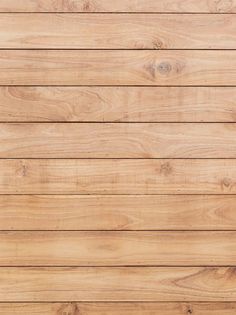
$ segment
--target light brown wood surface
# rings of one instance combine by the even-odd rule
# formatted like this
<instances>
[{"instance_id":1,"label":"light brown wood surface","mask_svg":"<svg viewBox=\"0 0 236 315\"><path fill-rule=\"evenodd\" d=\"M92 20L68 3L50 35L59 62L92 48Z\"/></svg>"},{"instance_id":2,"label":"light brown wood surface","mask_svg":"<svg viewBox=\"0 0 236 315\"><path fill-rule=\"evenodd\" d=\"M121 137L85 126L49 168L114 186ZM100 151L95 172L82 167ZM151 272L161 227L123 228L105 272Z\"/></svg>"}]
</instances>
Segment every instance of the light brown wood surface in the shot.
<instances>
[{"instance_id":1,"label":"light brown wood surface","mask_svg":"<svg viewBox=\"0 0 236 315\"><path fill-rule=\"evenodd\" d=\"M236 51L232 50L227 51L223 50L173 50L169 51L121 50L0 50L0 85L130 85L155 85L166 86L164 85L185 86L204 85L211 86L232 86L236 85Z\"/></svg>"},{"instance_id":2,"label":"light brown wood surface","mask_svg":"<svg viewBox=\"0 0 236 315\"><path fill-rule=\"evenodd\" d=\"M153 195L149 196L141 195L98 196L44 195L0 195L0 230L92 230L236 230L236 196L199 195Z\"/></svg>"},{"instance_id":3,"label":"light brown wood surface","mask_svg":"<svg viewBox=\"0 0 236 315\"><path fill-rule=\"evenodd\" d=\"M41 124L12 123L10 124L0 124L0 158L236 158L236 123L219 124L205 123L181 123L136 123L129 124L125 123L115 124L116 123L70 124L47 123Z\"/></svg>"},{"instance_id":4,"label":"light brown wood surface","mask_svg":"<svg viewBox=\"0 0 236 315\"><path fill-rule=\"evenodd\" d=\"M0 194L236 194L236 188L235 182L236 174L236 167L234 159L191 159L187 160L179 159L168 160L142 159L50 159L27 159L23 160L3 159L0 162Z\"/></svg>"},{"instance_id":5,"label":"light brown wood surface","mask_svg":"<svg viewBox=\"0 0 236 315\"><path fill-rule=\"evenodd\" d=\"M0 315L11 315L15 314L22 315L60 315L64 314L81 315L118 315L122 314L127 315L188 315L193 313L197 315L217 315L221 314L228 315L235 315L236 308L236 304L232 302L226 303L205 303L207 302L200 303L192 302L194 303L161 302L163 303L145 302L140 303L136 302L105 302L107 303L101 302L82 302L78 303L74 302L70 303L1 303L0 311Z\"/></svg>"},{"instance_id":6,"label":"light brown wood surface","mask_svg":"<svg viewBox=\"0 0 236 315\"><path fill-rule=\"evenodd\" d=\"M0 266L179 266L201 266L234 266L236 258L236 232L191 232L187 231L173 232L121 232L117 231L81 232L60 232L44 231L42 232L0 232Z\"/></svg>"},{"instance_id":7,"label":"light brown wood surface","mask_svg":"<svg viewBox=\"0 0 236 315\"><path fill-rule=\"evenodd\" d=\"M61 122L236 122L236 87L29 87L9 86L7 87L0 87L0 122Z\"/></svg>"},{"instance_id":8,"label":"light brown wood surface","mask_svg":"<svg viewBox=\"0 0 236 315\"><path fill-rule=\"evenodd\" d=\"M98 1L92 0L18 0L0 0L0 11L3 12L132 12L172 12L179 13L192 12L209 13L207 12L216 13L221 13L236 12L236 4L235 0L217 0L219 1L211 0L189 0L187 1L181 0L117 0L109 1L111 0L100 0Z\"/></svg>"},{"instance_id":9,"label":"light brown wood surface","mask_svg":"<svg viewBox=\"0 0 236 315\"><path fill-rule=\"evenodd\" d=\"M236 315L236 67L236 0L230 0L37 0L0 0L0 315Z\"/></svg>"},{"instance_id":10,"label":"light brown wood surface","mask_svg":"<svg viewBox=\"0 0 236 315\"><path fill-rule=\"evenodd\" d=\"M234 14L230 15L222 15L170 14L153 14L149 15L145 14L105 14L30 14L0 14L0 48L47 48L102 49L236 49L236 36L235 32L236 24L236 20ZM173 30L176 31L173 37Z\"/></svg>"},{"instance_id":11,"label":"light brown wood surface","mask_svg":"<svg viewBox=\"0 0 236 315\"><path fill-rule=\"evenodd\" d=\"M2 267L0 270L0 301L8 302L15 301L15 302L66 301L159 301L215 301L226 302L235 301L236 297L236 275L235 268L225 267L125 267L56 267L34 267L26 268Z\"/></svg>"}]
</instances>

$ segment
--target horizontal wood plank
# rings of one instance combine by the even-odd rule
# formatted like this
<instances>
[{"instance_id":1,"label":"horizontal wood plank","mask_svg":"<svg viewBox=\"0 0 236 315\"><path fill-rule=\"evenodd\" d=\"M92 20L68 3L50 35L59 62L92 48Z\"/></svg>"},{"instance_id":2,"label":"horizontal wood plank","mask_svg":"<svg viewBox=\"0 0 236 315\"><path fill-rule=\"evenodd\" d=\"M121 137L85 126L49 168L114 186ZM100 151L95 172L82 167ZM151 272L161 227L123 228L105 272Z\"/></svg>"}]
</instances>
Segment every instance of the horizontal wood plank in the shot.
<instances>
[{"instance_id":1,"label":"horizontal wood plank","mask_svg":"<svg viewBox=\"0 0 236 315\"><path fill-rule=\"evenodd\" d=\"M217 315L221 314L228 315L235 315L236 309L236 303L231 302L221 303L214 302L210 303L205 302L201 303L194 302L190 303L164 302L160 303L146 302L141 303L139 302L118 302L114 303L110 302L84 302L78 303L75 302L71 303L1 303L0 311L0 315L11 315L15 314L20 315L60 315L65 314L78 315L76 314L85 315L118 315L122 314L127 315L188 315L192 313L196 315Z\"/></svg>"},{"instance_id":2,"label":"horizontal wood plank","mask_svg":"<svg viewBox=\"0 0 236 315\"><path fill-rule=\"evenodd\" d=\"M136 160L130 159L125 160L119 159L92 159L72 160L54 159L12 160L2 159L0 162L0 194L236 194L236 163L234 159L229 160L223 159L177 160L160 160L140 159Z\"/></svg>"},{"instance_id":3,"label":"horizontal wood plank","mask_svg":"<svg viewBox=\"0 0 236 315\"><path fill-rule=\"evenodd\" d=\"M130 124L124 123L115 124L109 123L104 124L96 123L89 124L81 123L73 123L69 124L57 123L46 123L42 124L38 123L19 123L11 124L0 123L0 158L236 158L236 123L216 124L208 123L181 123L134 123Z\"/></svg>"},{"instance_id":4,"label":"horizontal wood plank","mask_svg":"<svg viewBox=\"0 0 236 315\"><path fill-rule=\"evenodd\" d=\"M236 122L236 87L126 87L29 87L9 86L7 87L0 87L0 122L46 122L50 121L69 122L183 122Z\"/></svg>"},{"instance_id":5,"label":"horizontal wood plank","mask_svg":"<svg viewBox=\"0 0 236 315\"><path fill-rule=\"evenodd\" d=\"M209 0L190 0L186 1L182 0L174 0L170 1L162 0L122 0L101 0L97 1L91 0L17 0L0 0L0 12L174 12L179 13L183 12L220 13L236 12L236 4L235 0L228 1L228 0L221 1Z\"/></svg>"},{"instance_id":6,"label":"horizontal wood plank","mask_svg":"<svg viewBox=\"0 0 236 315\"><path fill-rule=\"evenodd\" d=\"M236 300L236 273L235 268L225 267L148 267L115 267L111 268L107 267L83 267L79 268L73 267L62 268L50 267L24 268L2 267L0 270L0 302L25 301L29 302L66 301L174 301L219 301L224 302Z\"/></svg>"},{"instance_id":7,"label":"horizontal wood plank","mask_svg":"<svg viewBox=\"0 0 236 315\"><path fill-rule=\"evenodd\" d=\"M236 196L220 196L215 195L209 196L188 195L180 196L164 195L154 196L121 195L105 196L85 196L33 195L25 195L21 196L9 195L0 195L0 230L191 230L236 230Z\"/></svg>"},{"instance_id":8,"label":"horizontal wood plank","mask_svg":"<svg viewBox=\"0 0 236 315\"><path fill-rule=\"evenodd\" d=\"M61 49L65 48L82 49L236 49L236 20L234 15L205 15L187 14L147 15L143 14L133 15L125 14L121 15L107 14L38 14L0 14L0 48L28 49L29 48L46 48Z\"/></svg>"},{"instance_id":9,"label":"horizontal wood plank","mask_svg":"<svg viewBox=\"0 0 236 315\"><path fill-rule=\"evenodd\" d=\"M192 232L187 231L183 232L132 232L106 231L60 232L50 231L37 232L0 232L0 266L177 266L234 266L236 258L236 232Z\"/></svg>"},{"instance_id":10,"label":"horizontal wood plank","mask_svg":"<svg viewBox=\"0 0 236 315\"><path fill-rule=\"evenodd\" d=\"M202 85L215 86L236 85L236 51L232 50L217 50L213 51L197 50L146 51L144 50L98 50L2 50L0 53L0 84L3 85L158 85L162 86L169 85L187 86Z\"/></svg>"}]
</instances>

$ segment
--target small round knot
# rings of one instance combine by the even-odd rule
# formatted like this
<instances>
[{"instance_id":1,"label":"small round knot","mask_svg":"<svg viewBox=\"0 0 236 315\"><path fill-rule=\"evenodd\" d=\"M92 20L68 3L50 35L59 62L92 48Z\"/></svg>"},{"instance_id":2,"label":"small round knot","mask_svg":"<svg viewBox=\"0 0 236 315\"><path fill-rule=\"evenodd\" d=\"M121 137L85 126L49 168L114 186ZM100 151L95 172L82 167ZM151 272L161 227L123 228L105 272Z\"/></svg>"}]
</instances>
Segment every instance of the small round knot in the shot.
<instances>
[{"instance_id":1,"label":"small round knot","mask_svg":"<svg viewBox=\"0 0 236 315\"><path fill-rule=\"evenodd\" d=\"M85 0L84 4L83 5L83 11L86 12L91 12L96 9L93 8L93 3L92 5L91 0Z\"/></svg>"},{"instance_id":2,"label":"small round knot","mask_svg":"<svg viewBox=\"0 0 236 315\"><path fill-rule=\"evenodd\" d=\"M222 185L228 188L229 187L230 187L232 182L230 178L223 178L222 183Z\"/></svg>"},{"instance_id":3,"label":"small round knot","mask_svg":"<svg viewBox=\"0 0 236 315\"><path fill-rule=\"evenodd\" d=\"M189 315L193 314L193 309L191 305L187 305L186 308L186 314Z\"/></svg>"},{"instance_id":4,"label":"small round knot","mask_svg":"<svg viewBox=\"0 0 236 315\"><path fill-rule=\"evenodd\" d=\"M60 308L58 310L57 314L60 315L78 315L80 314L79 309L76 303L69 303L65 304L62 304Z\"/></svg>"},{"instance_id":5,"label":"small round knot","mask_svg":"<svg viewBox=\"0 0 236 315\"><path fill-rule=\"evenodd\" d=\"M171 64L168 62L162 62L158 65L157 69L159 72L160 73L164 75L169 73L170 71L171 73L172 68Z\"/></svg>"},{"instance_id":6,"label":"small round knot","mask_svg":"<svg viewBox=\"0 0 236 315\"><path fill-rule=\"evenodd\" d=\"M160 171L160 173L166 176L170 175L172 173L173 169L170 163L168 162L161 164Z\"/></svg>"}]
</instances>

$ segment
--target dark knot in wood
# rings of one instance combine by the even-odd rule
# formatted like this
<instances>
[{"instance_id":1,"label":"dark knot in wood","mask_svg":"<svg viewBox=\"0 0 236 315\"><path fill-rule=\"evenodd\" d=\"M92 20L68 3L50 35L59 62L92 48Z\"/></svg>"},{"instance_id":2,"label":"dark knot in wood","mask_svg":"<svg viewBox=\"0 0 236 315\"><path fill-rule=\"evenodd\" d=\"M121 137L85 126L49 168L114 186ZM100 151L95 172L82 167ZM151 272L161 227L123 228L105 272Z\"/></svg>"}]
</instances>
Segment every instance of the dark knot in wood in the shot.
<instances>
[{"instance_id":1,"label":"dark knot in wood","mask_svg":"<svg viewBox=\"0 0 236 315\"><path fill-rule=\"evenodd\" d=\"M160 74L165 75L171 72L172 68L171 64L168 62L162 62L158 65L157 69Z\"/></svg>"}]
</instances>

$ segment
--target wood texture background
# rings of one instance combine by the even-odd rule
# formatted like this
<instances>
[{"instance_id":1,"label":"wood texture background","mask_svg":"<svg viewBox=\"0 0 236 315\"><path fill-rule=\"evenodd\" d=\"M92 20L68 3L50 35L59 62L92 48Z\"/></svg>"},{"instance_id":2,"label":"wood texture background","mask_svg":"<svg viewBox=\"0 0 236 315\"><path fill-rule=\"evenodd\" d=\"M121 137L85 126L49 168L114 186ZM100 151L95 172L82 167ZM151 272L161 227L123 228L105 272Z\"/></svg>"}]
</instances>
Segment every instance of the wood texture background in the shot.
<instances>
[{"instance_id":1,"label":"wood texture background","mask_svg":"<svg viewBox=\"0 0 236 315\"><path fill-rule=\"evenodd\" d=\"M43 0L0 0L0 315L236 315L236 0L229 0Z\"/></svg>"}]
</instances>

